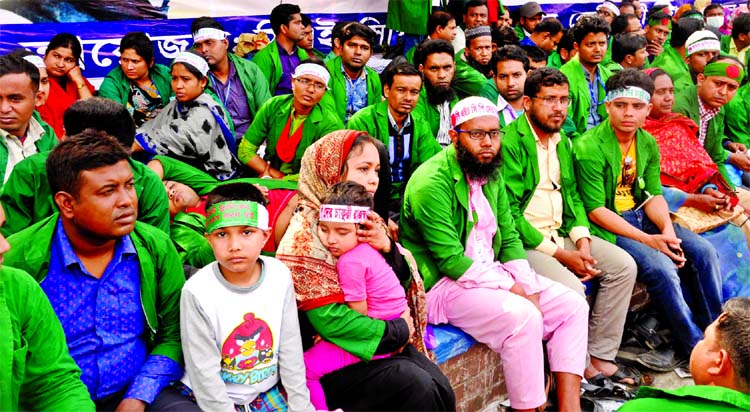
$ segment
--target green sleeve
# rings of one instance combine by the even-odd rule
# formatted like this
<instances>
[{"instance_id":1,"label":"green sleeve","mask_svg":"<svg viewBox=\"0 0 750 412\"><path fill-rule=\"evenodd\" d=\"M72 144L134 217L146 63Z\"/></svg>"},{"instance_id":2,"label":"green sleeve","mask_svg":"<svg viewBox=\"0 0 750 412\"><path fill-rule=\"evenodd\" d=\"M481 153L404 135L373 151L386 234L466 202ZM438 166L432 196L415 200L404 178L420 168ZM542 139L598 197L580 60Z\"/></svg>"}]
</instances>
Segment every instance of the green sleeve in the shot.
<instances>
[{"instance_id":1,"label":"green sleeve","mask_svg":"<svg viewBox=\"0 0 750 412\"><path fill-rule=\"evenodd\" d=\"M163 180L172 180L186 185L193 189L201 196L206 194L216 186L219 181L208 174L192 166L178 160L166 156L156 155L153 160L157 160L161 163L164 173Z\"/></svg>"},{"instance_id":2,"label":"green sleeve","mask_svg":"<svg viewBox=\"0 0 750 412\"><path fill-rule=\"evenodd\" d=\"M170 228L170 237L183 264L186 264L196 268L202 268L215 260L213 250L204 235L205 229L205 217L196 213L180 213L174 217L173 222Z\"/></svg>"},{"instance_id":3,"label":"green sleeve","mask_svg":"<svg viewBox=\"0 0 750 412\"><path fill-rule=\"evenodd\" d=\"M115 79L111 76L107 76L102 82L99 88L98 97L106 98L114 101L124 105L127 103L127 96L122 96L116 83ZM112 69L117 70L118 68Z\"/></svg>"},{"instance_id":4,"label":"green sleeve","mask_svg":"<svg viewBox=\"0 0 750 412\"><path fill-rule=\"evenodd\" d=\"M142 172L140 179L136 176L136 184L140 184L142 189L138 197L138 220L142 222L147 223L168 234L169 232L169 203L167 194L164 186L161 180L156 173L141 163L137 163ZM131 167L136 162L131 160Z\"/></svg>"},{"instance_id":5,"label":"green sleeve","mask_svg":"<svg viewBox=\"0 0 750 412\"><path fill-rule=\"evenodd\" d=\"M519 259L525 259L527 257L518 233L515 227L514 221L510 211L508 197L502 177L497 177L500 185L497 203L498 210L497 217L498 232L502 239L502 243L500 247L499 258L500 262L507 262Z\"/></svg>"},{"instance_id":6,"label":"green sleeve","mask_svg":"<svg viewBox=\"0 0 750 412\"><path fill-rule=\"evenodd\" d=\"M525 179L532 178L529 176L525 176L525 160L520 147L520 139L514 138L506 138L502 145L503 158L502 169L503 180L505 181L506 189L510 211L524 247L528 249L535 249L543 240L543 235L533 226L528 222L524 215L523 202Z\"/></svg>"},{"instance_id":7,"label":"green sleeve","mask_svg":"<svg viewBox=\"0 0 750 412\"><path fill-rule=\"evenodd\" d=\"M496 104L498 100L499 92L493 78L489 78L491 79L487 79L480 89L479 96L484 97L491 101L494 104Z\"/></svg>"},{"instance_id":8,"label":"green sleeve","mask_svg":"<svg viewBox=\"0 0 750 412\"><path fill-rule=\"evenodd\" d=\"M346 125L346 129L356 130L366 132L372 134L372 130L370 126L375 127L375 119L370 116L365 116L366 113L371 113L370 111L360 110L352 115L348 121ZM379 137L373 136L377 139Z\"/></svg>"},{"instance_id":9,"label":"green sleeve","mask_svg":"<svg viewBox=\"0 0 750 412\"><path fill-rule=\"evenodd\" d=\"M263 104L242 139L240 146L245 141L259 147L266 141L271 131L273 117L282 113L275 113L279 108L279 106L273 103L277 100L273 99ZM238 159L245 165L251 158L243 158L244 155Z\"/></svg>"},{"instance_id":10,"label":"green sleeve","mask_svg":"<svg viewBox=\"0 0 750 412\"><path fill-rule=\"evenodd\" d=\"M417 156L412 156L412 163L411 170L413 171L436 154L443 150L442 148L433 135L429 127L420 117L415 120L420 123L415 129L419 128L419 135L416 136L417 142Z\"/></svg>"},{"instance_id":11,"label":"green sleeve","mask_svg":"<svg viewBox=\"0 0 750 412\"><path fill-rule=\"evenodd\" d=\"M652 136L646 135L649 140L648 144L649 160L644 171L646 183L646 189L650 195L655 196L662 194L662 188L660 172L660 152L655 140Z\"/></svg>"},{"instance_id":12,"label":"green sleeve","mask_svg":"<svg viewBox=\"0 0 750 412\"><path fill-rule=\"evenodd\" d=\"M251 113L257 113L260 109L272 96L270 92L269 82L264 73L257 64L252 64L247 66L249 66L252 73L253 80L252 85L252 92L255 98L254 103L255 106L250 108Z\"/></svg>"},{"instance_id":13,"label":"green sleeve","mask_svg":"<svg viewBox=\"0 0 750 412\"><path fill-rule=\"evenodd\" d=\"M741 143L750 147L750 85L744 85L740 91L735 96L727 105L725 121L725 134L734 142Z\"/></svg>"},{"instance_id":14,"label":"green sleeve","mask_svg":"<svg viewBox=\"0 0 750 412\"><path fill-rule=\"evenodd\" d=\"M600 207L606 207L605 181L604 176L606 164L598 148L592 147L585 142L578 141L574 144L575 162L576 166L575 170L578 183L579 191L584 208L587 214ZM592 153L592 151L598 152L600 153Z\"/></svg>"},{"instance_id":15,"label":"green sleeve","mask_svg":"<svg viewBox=\"0 0 750 412\"><path fill-rule=\"evenodd\" d=\"M461 97L478 96L482 87L487 80L482 74L466 63L462 61L456 62L456 70L454 78L455 80L454 87L455 89Z\"/></svg>"},{"instance_id":16,"label":"green sleeve","mask_svg":"<svg viewBox=\"0 0 750 412\"><path fill-rule=\"evenodd\" d=\"M185 282L185 277L181 261L176 250L165 235L164 242L159 242L157 237L158 245L151 245L158 250L152 249L152 254L155 258L154 265L154 270L156 278L156 312L158 320L158 328L155 337L155 344L150 352L151 355L161 355L166 356L182 364L182 358L179 311L181 290Z\"/></svg>"},{"instance_id":17,"label":"green sleeve","mask_svg":"<svg viewBox=\"0 0 750 412\"><path fill-rule=\"evenodd\" d=\"M63 329L49 301L38 283L24 272L4 267L2 275L6 280L5 284L15 283L14 291L9 290L9 307L18 317L21 337L25 347L15 351L14 357L24 351L26 359L18 359L25 364L24 378L21 388L19 405L21 410L48 410L77 412L94 411L94 405L90 398L87 388L80 379L80 370L69 354Z\"/></svg>"},{"instance_id":18,"label":"green sleeve","mask_svg":"<svg viewBox=\"0 0 750 412\"><path fill-rule=\"evenodd\" d=\"M259 147L243 138L238 146L238 158L243 164L247 165L251 159L258 155L257 151Z\"/></svg>"},{"instance_id":19,"label":"green sleeve","mask_svg":"<svg viewBox=\"0 0 750 412\"><path fill-rule=\"evenodd\" d=\"M269 87L269 93L271 88L273 72L273 59L270 50L266 50L265 48L254 55L252 61L254 63L255 63L263 74ZM271 47L270 43L266 48Z\"/></svg>"},{"instance_id":20,"label":"green sleeve","mask_svg":"<svg viewBox=\"0 0 750 412\"><path fill-rule=\"evenodd\" d=\"M365 316L353 310L344 304L331 304L307 311L306 313L311 324L320 334L324 339L331 342L357 357L366 361L372 359L385 331L385 322Z\"/></svg>"},{"instance_id":21,"label":"green sleeve","mask_svg":"<svg viewBox=\"0 0 750 412\"><path fill-rule=\"evenodd\" d=\"M44 168L47 154L43 153L34 155L18 163L2 188L0 195L0 202L5 213L6 222L0 229L0 233L7 237L33 224L54 213L55 208L46 179L46 172Z\"/></svg>"}]
</instances>

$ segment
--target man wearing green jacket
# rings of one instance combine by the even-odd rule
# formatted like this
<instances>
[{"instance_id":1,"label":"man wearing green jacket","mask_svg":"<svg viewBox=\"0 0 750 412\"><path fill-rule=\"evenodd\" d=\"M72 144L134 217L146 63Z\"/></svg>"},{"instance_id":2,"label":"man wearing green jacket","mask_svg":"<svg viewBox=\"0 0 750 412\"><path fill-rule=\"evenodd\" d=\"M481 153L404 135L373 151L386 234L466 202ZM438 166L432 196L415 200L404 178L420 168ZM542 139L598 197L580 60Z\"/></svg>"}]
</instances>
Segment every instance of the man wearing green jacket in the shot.
<instances>
[{"instance_id":1,"label":"man wearing green jacket","mask_svg":"<svg viewBox=\"0 0 750 412\"><path fill-rule=\"evenodd\" d=\"M620 367L614 362L621 340L637 269L635 263L628 253L611 243L590 234L588 219L577 190L571 142L560 130L565 118L569 90L568 81L558 69L542 68L531 72L525 83L526 94L523 98L525 113L506 128L502 146L503 158L502 172L516 229L524 245L529 263L535 271L565 285L584 296L584 282L592 280L598 283L589 323L588 350L591 359L583 377L590 379L600 374L615 381L634 384L626 369Z\"/></svg>"},{"instance_id":2,"label":"man wearing green jacket","mask_svg":"<svg viewBox=\"0 0 750 412\"><path fill-rule=\"evenodd\" d=\"M211 17L200 17L193 21L191 27L194 43L193 47L207 62L209 66L208 78L211 89L216 95L217 99L229 113L234 126L235 136L242 136L250 126L262 105L271 97L268 81L257 64L228 53L229 41L222 25Z\"/></svg>"},{"instance_id":3,"label":"man wearing green jacket","mask_svg":"<svg viewBox=\"0 0 750 412\"><path fill-rule=\"evenodd\" d=\"M298 42L304 38L304 27L299 6L288 4L280 4L273 8L270 15L270 20L275 39L255 55L252 60L264 74L269 85L269 89L272 95L290 94L292 90L292 82L291 75L302 60L309 58L307 52L298 46Z\"/></svg>"},{"instance_id":4,"label":"man wearing green jacket","mask_svg":"<svg viewBox=\"0 0 750 412\"><path fill-rule=\"evenodd\" d=\"M80 370L68 353L64 332L46 296L36 281L23 271L6 266L0 268L0 357L3 361L3 366L0 370L0 411L35 410L49 410L71 412L94 412L94 407L86 388L80 379ZM9 249L8 241L0 234L0 264ZM0 228L5 222L5 216L0 206Z\"/></svg>"},{"instance_id":5,"label":"man wearing green jacket","mask_svg":"<svg viewBox=\"0 0 750 412\"><path fill-rule=\"evenodd\" d=\"M342 29L340 38L341 54L325 63L331 76L328 85L328 90L324 99L324 104L335 112L344 123L355 113L363 108L381 101L382 95L381 83L377 72L366 66L372 55L372 49L376 41L376 33L368 26L356 22L348 25Z\"/></svg>"},{"instance_id":6,"label":"man wearing green jacket","mask_svg":"<svg viewBox=\"0 0 750 412\"><path fill-rule=\"evenodd\" d=\"M18 56L7 55L0 57L0 190L15 166L25 158L31 155L51 150L57 143L57 137L45 129L42 122L36 120L33 115L35 110L36 103L40 102L43 96L39 92L39 71L33 64Z\"/></svg>"},{"instance_id":7,"label":"man wearing green jacket","mask_svg":"<svg viewBox=\"0 0 750 412\"><path fill-rule=\"evenodd\" d=\"M456 20L454 18L450 13L443 11L436 11L430 15L427 21L427 31L428 35L425 41L439 39L445 40L451 42L455 39L457 30ZM419 45L418 45L408 50L405 55L406 59L410 63L414 64L414 55L416 50Z\"/></svg>"},{"instance_id":8,"label":"man wearing green jacket","mask_svg":"<svg viewBox=\"0 0 750 412\"><path fill-rule=\"evenodd\" d=\"M563 128L567 136L574 140L578 136L587 130L601 123L608 116L604 106L605 89L604 85L611 74L607 69L600 65L607 50L607 38L610 32L610 27L600 16L584 16L578 19L573 29L574 45L579 59L571 59L559 69L565 74L570 83L570 103L568 109L568 115Z\"/></svg>"},{"instance_id":9,"label":"man wearing green jacket","mask_svg":"<svg viewBox=\"0 0 750 412\"><path fill-rule=\"evenodd\" d=\"M480 92L480 96L484 97L491 101L496 102L499 112L500 127L503 129L514 120L523 114L524 110L523 103L524 87L530 67L530 61L525 51L518 46L512 45L500 47L493 55L492 63L495 75L487 81Z\"/></svg>"},{"instance_id":10,"label":"man wearing green jacket","mask_svg":"<svg viewBox=\"0 0 750 412\"><path fill-rule=\"evenodd\" d=\"M696 345L690 357L690 369L695 385L669 390L643 386L639 390L635 399L624 404L618 412L664 411L750 411L750 348L747 344L750 339L750 298L738 297L727 301L719 318L705 329L705 338Z\"/></svg>"},{"instance_id":11,"label":"man wearing green jacket","mask_svg":"<svg viewBox=\"0 0 750 412\"><path fill-rule=\"evenodd\" d=\"M750 147L750 83L746 83L736 94L734 98L726 105L725 118L725 131L726 135L731 141L745 145L746 147Z\"/></svg>"},{"instance_id":12,"label":"man wearing green jacket","mask_svg":"<svg viewBox=\"0 0 750 412\"><path fill-rule=\"evenodd\" d=\"M420 60L414 62L424 76L424 83L414 112L424 119L429 125L431 131L440 145L444 147L450 144L450 138L448 132L451 128L450 121L450 110L459 101L454 91L455 75L454 49L451 44L444 40L428 40L420 46L421 50Z\"/></svg>"},{"instance_id":13,"label":"man wearing green jacket","mask_svg":"<svg viewBox=\"0 0 750 412\"><path fill-rule=\"evenodd\" d=\"M59 213L52 216L10 237L8 241L13 248L5 257L6 263L25 271L40 283L64 329L70 353L82 371L81 378L99 410L168 410L172 408L196 412L198 408L169 384L182 376L179 319L179 299L184 277L179 259L166 234L148 225L136 222L137 206L133 174L128 163L129 155L113 137L101 132L87 130L64 141L51 152L47 162L49 184Z\"/></svg>"},{"instance_id":14,"label":"man wearing green jacket","mask_svg":"<svg viewBox=\"0 0 750 412\"><path fill-rule=\"evenodd\" d=\"M464 52L456 55L455 89L460 97L478 96L482 87L488 79L492 77L493 71L491 62L492 56L492 40L490 26L477 26L466 30L466 48Z\"/></svg>"},{"instance_id":15,"label":"man wearing green jacket","mask_svg":"<svg viewBox=\"0 0 750 412\"><path fill-rule=\"evenodd\" d=\"M687 48L686 43L688 39L692 34L701 30L702 24L700 20L694 19L681 19L674 24L670 39L670 46L652 60L650 67L660 68L668 74L675 84L692 85L693 81L687 61Z\"/></svg>"},{"instance_id":16,"label":"man wearing green jacket","mask_svg":"<svg viewBox=\"0 0 750 412\"><path fill-rule=\"evenodd\" d=\"M418 115L413 113L422 85L422 79L416 67L408 63L390 64L383 73L383 93L387 100L358 111L349 121L347 125L348 129L364 131L384 143L389 152L391 175L391 219L397 223L404 187L414 171L427 160L442 149L432 134L428 124Z\"/></svg>"}]
</instances>

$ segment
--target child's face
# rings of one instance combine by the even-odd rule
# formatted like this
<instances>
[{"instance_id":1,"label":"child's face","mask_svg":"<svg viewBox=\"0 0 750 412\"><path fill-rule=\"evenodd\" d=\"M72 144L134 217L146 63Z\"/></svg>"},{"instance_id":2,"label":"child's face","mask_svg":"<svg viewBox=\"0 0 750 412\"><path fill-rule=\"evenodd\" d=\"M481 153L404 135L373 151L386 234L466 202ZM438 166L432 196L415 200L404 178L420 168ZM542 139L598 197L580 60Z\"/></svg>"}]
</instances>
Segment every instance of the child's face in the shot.
<instances>
[{"instance_id":1,"label":"child's face","mask_svg":"<svg viewBox=\"0 0 750 412\"><path fill-rule=\"evenodd\" d=\"M339 257L357 246L358 242L357 231L357 225L353 223L323 222L318 222L318 234L320 239L323 244L335 257Z\"/></svg>"},{"instance_id":2,"label":"child's face","mask_svg":"<svg viewBox=\"0 0 750 412\"><path fill-rule=\"evenodd\" d=\"M206 235L206 237L212 249L217 260L224 270L237 274L251 274L257 260L263 247L270 235L270 230L266 231L254 227L246 226L230 226L217 229Z\"/></svg>"}]
</instances>

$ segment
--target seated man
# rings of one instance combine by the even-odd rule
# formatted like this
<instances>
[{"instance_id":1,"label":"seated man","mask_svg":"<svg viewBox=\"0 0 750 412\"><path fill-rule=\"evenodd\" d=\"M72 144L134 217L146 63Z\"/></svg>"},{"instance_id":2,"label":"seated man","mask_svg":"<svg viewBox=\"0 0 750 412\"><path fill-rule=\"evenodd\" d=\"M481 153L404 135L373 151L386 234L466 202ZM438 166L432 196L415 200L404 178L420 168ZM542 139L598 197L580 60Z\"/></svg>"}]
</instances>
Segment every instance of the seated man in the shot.
<instances>
[{"instance_id":1,"label":"seated man","mask_svg":"<svg viewBox=\"0 0 750 412\"><path fill-rule=\"evenodd\" d=\"M613 20L620 15L620 11L618 7L614 3L610 1L605 1L596 7L596 12L598 16L603 18L608 24L612 25Z\"/></svg>"},{"instance_id":2,"label":"seated man","mask_svg":"<svg viewBox=\"0 0 750 412\"><path fill-rule=\"evenodd\" d=\"M647 44L645 37L639 34L631 33L623 33L614 37L611 47L612 51L612 59L603 66L612 73L619 71L625 68L631 68L639 70L643 69L648 57L648 53L646 48Z\"/></svg>"},{"instance_id":3,"label":"seated man","mask_svg":"<svg viewBox=\"0 0 750 412\"><path fill-rule=\"evenodd\" d=\"M534 70L539 68L546 67L549 55L546 51L537 46L527 45L522 45L521 48L525 51L528 56L529 60L530 70Z\"/></svg>"},{"instance_id":4,"label":"seated man","mask_svg":"<svg viewBox=\"0 0 750 412\"><path fill-rule=\"evenodd\" d=\"M561 410L580 411L580 382L585 367L588 309L584 298L562 285L537 275L529 266L510 211L504 181L499 172L501 159L497 107L486 98L472 97L459 102L451 113L453 145L434 156L414 172L406 188L401 214L400 237L405 247L413 253L426 287L428 322L435 324L449 323L461 329L500 354L512 409L517 410L533 410L546 402L542 340L546 340L550 366L557 382L558 404Z\"/></svg>"},{"instance_id":5,"label":"seated man","mask_svg":"<svg viewBox=\"0 0 750 412\"><path fill-rule=\"evenodd\" d=\"M654 83L645 73L631 69L624 69L608 79L606 106L609 118L574 141L574 149L577 181L584 208L591 222L593 234L611 242L624 249L633 257L638 267L638 281L645 283L652 302L666 319L681 355L687 356L702 336L701 331L719 315L722 299L721 276L717 254L709 242L685 228L671 222L667 204L662 194L660 175L660 157L657 144L653 137L641 128L649 112L651 95L654 90Z\"/></svg>"},{"instance_id":6,"label":"seated man","mask_svg":"<svg viewBox=\"0 0 750 412\"><path fill-rule=\"evenodd\" d=\"M717 36L712 32L708 30L700 30L691 34L688 38L685 45L685 60L689 72L689 76L685 75L679 77L674 82L676 89L682 90L696 84L698 74L702 73L707 63L720 54L720 42Z\"/></svg>"},{"instance_id":7,"label":"seated man","mask_svg":"<svg viewBox=\"0 0 750 412\"><path fill-rule=\"evenodd\" d=\"M68 353L63 329L43 291L35 280L23 271L6 266L0 268L0 319L0 357L4 364L0 371L0 411L30 410L49 410L71 412L94 412L94 406L84 385L80 379L80 370ZM0 233L0 264L10 248L6 240ZM0 205L0 228L5 222L5 216Z\"/></svg>"},{"instance_id":8,"label":"seated man","mask_svg":"<svg viewBox=\"0 0 750 412\"><path fill-rule=\"evenodd\" d=\"M672 29L672 20L670 15L655 7L650 10L646 18L645 36L648 44L647 48L649 56L649 62L653 62L654 58L664 52L664 45L670 34Z\"/></svg>"},{"instance_id":9,"label":"seated man","mask_svg":"<svg viewBox=\"0 0 750 412\"><path fill-rule=\"evenodd\" d=\"M51 152L46 162L49 185L59 212L7 239L13 248L5 257L6 263L28 272L40 283L63 327L70 353L82 371L82 378L98 410L171 410L198 410L169 383L182 377L179 319L179 298L184 279L179 259L166 234L148 225L136 222L137 200L128 152L112 137L103 132L87 130L62 142Z\"/></svg>"},{"instance_id":10,"label":"seated man","mask_svg":"<svg viewBox=\"0 0 750 412\"><path fill-rule=\"evenodd\" d=\"M469 0L464 2L454 2L459 10L458 13L451 11L451 5L448 6L448 9L454 16L462 18L464 29L460 27L456 27L456 34L452 40L448 40L452 45L457 54L462 50L467 47L467 40L465 30L480 26L485 26L489 25L489 8L486 0Z\"/></svg>"},{"instance_id":11,"label":"seated man","mask_svg":"<svg viewBox=\"0 0 750 412\"><path fill-rule=\"evenodd\" d=\"M726 135L731 141L743 144L747 147L750 147L750 81L739 89L734 98L730 100L725 109L725 131Z\"/></svg>"},{"instance_id":12,"label":"seated man","mask_svg":"<svg viewBox=\"0 0 750 412\"><path fill-rule=\"evenodd\" d=\"M529 60L525 51L518 46L509 45L499 48L493 55L493 60L494 77L487 80L480 92L480 96L484 97L491 101L496 102L499 112L501 130L524 113L523 101L525 80L530 69Z\"/></svg>"},{"instance_id":13,"label":"seated man","mask_svg":"<svg viewBox=\"0 0 750 412\"><path fill-rule=\"evenodd\" d=\"M252 60L265 75L271 95L291 94L292 90L292 80L291 75L302 60L309 58L308 53L297 45L304 36L304 28L301 16L301 10L297 4L279 4L272 9L270 16L270 23L275 36L273 40L256 54Z\"/></svg>"},{"instance_id":14,"label":"seated man","mask_svg":"<svg viewBox=\"0 0 750 412\"><path fill-rule=\"evenodd\" d=\"M10 235L28 227L55 213L53 195L50 191L45 164L48 156L48 152L31 156L19 163L9 177L0 197L0 201L4 207L9 222L0 230L4 235ZM132 118L124 106L108 99L100 98L91 98L75 102L65 113L64 122L66 133L77 134L88 128L103 131L116 137L123 147L129 148L134 140L135 128ZM141 163L131 158L129 162L135 178L135 188L138 199L138 220L151 225L167 233L169 229L169 217L168 202L159 177Z\"/></svg>"},{"instance_id":15,"label":"seated man","mask_svg":"<svg viewBox=\"0 0 750 412\"><path fill-rule=\"evenodd\" d=\"M526 96L522 98L526 113L508 126L502 144L503 160L502 172L508 194L511 213L531 267L540 274L565 285L584 296L584 282L591 280L598 283L589 323L588 349L591 361L584 376L591 381L599 375L621 382L634 377L624 368L620 368L613 362L621 341L629 303L636 277L636 264L627 252L589 232L590 226L577 189L572 153L572 145L561 129L566 113L566 105L569 93L567 78L557 69L543 68L531 72L525 83Z\"/></svg>"},{"instance_id":16,"label":"seated man","mask_svg":"<svg viewBox=\"0 0 750 412\"><path fill-rule=\"evenodd\" d=\"M491 62L492 52L492 40L490 26L478 26L466 30L466 47L463 53L457 53L456 58L455 88L459 97L478 96L481 89L487 79L492 77L493 73Z\"/></svg>"},{"instance_id":17,"label":"seated man","mask_svg":"<svg viewBox=\"0 0 750 412\"><path fill-rule=\"evenodd\" d=\"M415 64L422 73L424 78L423 86L415 110L428 124L432 133L440 145L444 147L450 144L450 139L448 132L451 128L449 115L452 108L458 101L454 88L455 80L455 67L453 48L446 40L429 40L417 46L418 50L415 54Z\"/></svg>"},{"instance_id":18,"label":"seated man","mask_svg":"<svg viewBox=\"0 0 750 412\"><path fill-rule=\"evenodd\" d=\"M391 63L383 73L383 94L387 100L364 109L352 116L347 125L348 129L364 131L383 142L389 153L391 177L391 189L390 218L397 224L405 185L414 171L427 160L442 149L433 135L428 125L418 113L412 113L418 99L422 85L422 77L416 67L408 63L395 64Z\"/></svg>"},{"instance_id":19,"label":"seated man","mask_svg":"<svg viewBox=\"0 0 750 412\"><path fill-rule=\"evenodd\" d=\"M691 72L687 62L687 41L694 33L701 32L702 22L696 19L686 18L679 20L674 24L670 39L670 46L652 60L650 67L659 68L665 71L676 84L677 80L681 79L682 84L692 84ZM713 50L713 45L704 44L698 47L705 50L705 46L710 46ZM697 51L695 45L692 50Z\"/></svg>"},{"instance_id":20,"label":"seated man","mask_svg":"<svg viewBox=\"0 0 750 412\"><path fill-rule=\"evenodd\" d=\"M736 57L742 62L747 62L747 54L750 49L750 14L746 13L739 14L732 22L731 40L727 51L727 53Z\"/></svg>"},{"instance_id":21,"label":"seated man","mask_svg":"<svg viewBox=\"0 0 750 412\"><path fill-rule=\"evenodd\" d=\"M312 21L309 16L301 13L301 18L304 29L303 30L303 38L298 42L298 46L306 52L310 58L316 58L322 61L325 59L326 55L322 52L314 48L314 30L313 26Z\"/></svg>"},{"instance_id":22,"label":"seated man","mask_svg":"<svg viewBox=\"0 0 750 412\"><path fill-rule=\"evenodd\" d=\"M518 11L519 19L518 23L515 27L516 34L520 40L531 35L534 31L535 27L540 23L546 14L538 3L533 1L523 4Z\"/></svg>"},{"instance_id":23,"label":"seated man","mask_svg":"<svg viewBox=\"0 0 750 412\"><path fill-rule=\"evenodd\" d=\"M542 49L548 54L555 50L557 46L564 34L564 28L561 22L555 18L546 18L536 25L530 36L524 38L520 43L521 46L536 46Z\"/></svg>"},{"instance_id":24,"label":"seated man","mask_svg":"<svg viewBox=\"0 0 750 412\"><path fill-rule=\"evenodd\" d=\"M441 39L451 43L456 37L457 28L456 21L450 13L443 11L436 11L430 15L427 21L427 25L428 35L425 41L432 40ZM414 64L414 54L417 48L416 46L407 51L405 55L406 59L411 63Z\"/></svg>"},{"instance_id":25,"label":"seated man","mask_svg":"<svg viewBox=\"0 0 750 412\"><path fill-rule=\"evenodd\" d=\"M720 315L705 331L705 338L696 345L690 356L690 369L695 385L669 390L647 387L641 387L635 399L623 405L617 412L666 411L746 411L750 409L750 348L747 344L750 340L750 297L737 297L726 302Z\"/></svg>"}]
</instances>

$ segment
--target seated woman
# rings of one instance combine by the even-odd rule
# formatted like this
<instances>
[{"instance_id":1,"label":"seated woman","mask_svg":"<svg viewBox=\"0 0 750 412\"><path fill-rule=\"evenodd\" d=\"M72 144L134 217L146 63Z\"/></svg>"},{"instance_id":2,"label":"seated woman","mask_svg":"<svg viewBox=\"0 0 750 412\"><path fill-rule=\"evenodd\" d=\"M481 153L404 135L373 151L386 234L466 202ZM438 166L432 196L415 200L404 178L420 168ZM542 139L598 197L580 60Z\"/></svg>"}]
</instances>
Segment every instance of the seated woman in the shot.
<instances>
[{"instance_id":1,"label":"seated woman","mask_svg":"<svg viewBox=\"0 0 750 412\"><path fill-rule=\"evenodd\" d=\"M703 212L706 220L717 212L726 212L729 217L739 200L730 185L719 171L716 165L696 137L697 125L690 119L680 114L673 113L674 91L672 80L662 69L652 68L645 71L654 81L655 90L651 100L652 108L643 128L655 137L661 154L661 182L665 186L664 195L672 212L676 212L682 206L691 207ZM750 253L741 229L731 224L722 224L715 229L701 233L717 250L722 264L723 292L725 300L735 296L750 296ZM747 219L746 215L740 214L737 224L743 225Z\"/></svg>"},{"instance_id":2,"label":"seated woman","mask_svg":"<svg viewBox=\"0 0 750 412\"><path fill-rule=\"evenodd\" d=\"M38 108L41 118L53 128L58 139L62 139L65 133L63 122L63 114L76 100L89 98L94 95L95 89L82 74L81 68L78 64L81 59L82 47L80 42L74 35L67 33L59 33L50 40L44 55L44 61L49 78L49 91L46 102Z\"/></svg>"},{"instance_id":3,"label":"seated woman","mask_svg":"<svg viewBox=\"0 0 750 412\"><path fill-rule=\"evenodd\" d=\"M99 96L113 100L125 106L131 114L137 127L141 126L147 121L154 119L169 102L173 95L171 87L171 76L169 68L154 62L154 51L152 41L143 32L133 32L125 35L120 42L120 65L109 72L101 84L99 91Z\"/></svg>"},{"instance_id":4,"label":"seated woman","mask_svg":"<svg viewBox=\"0 0 750 412\"><path fill-rule=\"evenodd\" d=\"M416 270L402 269L399 264L403 259L396 244L388 237L384 221L373 211L358 231L359 241L368 243L382 253L404 284L408 284L407 296L410 307L399 318L386 321L374 319L361 314L345 305L336 270L336 259L319 239L316 226L319 207L324 193L336 183L349 180L361 184L378 199L380 159L379 143L364 132L341 130L321 138L306 150L302 159L298 187L299 204L278 247L276 257L284 262L292 272L299 308L305 313L305 317L320 336L366 362L354 364L324 376L321 381L329 407L347 410L455 410L455 397L447 379L438 368L417 349L424 351L423 336L426 318L423 286ZM393 354L388 358L370 362L376 354ZM303 343L311 343L310 336L303 336ZM388 195L388 180L383 182Z\"/></svg>"},{"instance_id":5,"label":"seated woman","mask_svg":"<svg viewBox=\"0 0 750 412\"><path fill-rule=\"evenodd\" d=\"M319 103L325 93L330 75L326 67L322 63L305 60L296 69L293 75L292 94L273 97L264 103L239 145L239 158L242 163L247 165L261 177L271 177L275 179L296 180L300 169L301 158L307 147L324 135L344 128L343 124L335 113L324 111ZM258 154L258 150L265 143L265 154L262 159Z\"/></svg>"},{"instance_id":6,"label":"seated woman","mask_svg":"<svg viewBox=\"0 0 750 412\"><path fill-rule=\"evenodd\" d=\"M172 88L176 97L159 114L156 118L143 124L136 132L133 152L145 151L151 156L158 154L169 156L194 166L221 181L241 176L241 166L236 156L236 146L233 134L229 126L231 122L225 109L205 91L207 84L208 65L204 59L191 51L179 53L171 66Z\"/></svg>"}]
</instances>

